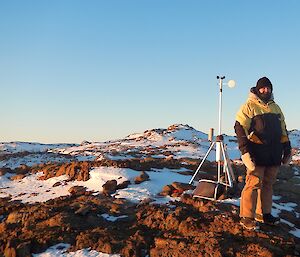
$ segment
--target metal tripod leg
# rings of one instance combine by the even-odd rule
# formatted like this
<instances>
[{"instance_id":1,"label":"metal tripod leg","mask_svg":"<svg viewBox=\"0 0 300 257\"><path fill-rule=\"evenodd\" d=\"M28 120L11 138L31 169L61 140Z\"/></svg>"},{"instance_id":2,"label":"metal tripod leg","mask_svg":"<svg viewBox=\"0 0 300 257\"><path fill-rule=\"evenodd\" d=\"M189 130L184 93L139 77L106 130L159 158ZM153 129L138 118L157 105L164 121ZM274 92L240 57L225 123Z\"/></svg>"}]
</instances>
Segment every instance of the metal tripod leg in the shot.
<instances>
[{"instance_id":1,"label":"metal tripod leg","mask_svg":"<svg viewBox=\"0 0 300 257\"><path fill-rule=\"evenodd\" d=\"M217 157L218 163L218 178L216 182L222 184L226 186L232 187L235 180L235 178L233 170L223 141L219 141L214 141L210 146L207 152L198 167L193 176L189 182L191 185L193 181L196 176L200 170L204 162L214 146L218 143L220 146L221 153L215 153L217 154L221 154L224 162L223 167L223 173L225 173L225 178L229 179L228 180L228 184L226 180L226 182L221 182L221 160L220 156Z\"/></svg>"},{"instance_id":2,"label":"metal tripod leg","mask_svg":"<svg viewBox=\"0 0 300 257\"><path fill-rule=\"evenodd\" d=\"M221 142L221 148L223 156L224 163L223 170L228 179L228 183L221 183L227 186L232 187L233 185L234 180L235 182L235 177L233 171L226 149L223 142Z\"/></svg>"},{"instance_id":3,"label":"metal tripod leg","mask_svg":"<svg viewBox=\"0 0 300 257\"><path fill-rule=\"evenodd\" d=\"M224 157L224 165L225 163L228 170L228 177L230 177L233 184L234 181L235 183L235 177L234 172L232 167L231 162L229 158L228 154L225 147L224 146L223 144L222 149Z\"/></svg>"},{"instance_id":4,"label":"metal tripod leg","mask_svg":"<svg viewBox=\"0 0 300 257\"><path fill-rule=\"evenodd\" d=\"M192 183L195 177L198 173L204 162L211 151L216 142L213 142L210 146L206 154L202 160L194 174L189 183L190 184Z\"/></svg>"}]
</instances>

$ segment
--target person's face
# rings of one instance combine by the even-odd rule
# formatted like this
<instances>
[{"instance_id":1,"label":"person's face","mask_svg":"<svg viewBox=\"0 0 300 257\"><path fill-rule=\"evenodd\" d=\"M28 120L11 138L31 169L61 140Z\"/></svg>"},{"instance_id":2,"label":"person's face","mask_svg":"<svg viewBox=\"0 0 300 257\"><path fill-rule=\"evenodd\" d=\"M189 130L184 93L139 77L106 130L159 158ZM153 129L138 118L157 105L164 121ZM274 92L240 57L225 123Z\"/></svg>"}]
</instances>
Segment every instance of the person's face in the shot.
<instances>
[{"instance_id":1,"label":"person's face","mask_svg":"<svg viewBox=\"0 0 300 257\"><path fill-rule=\"evenodd\" d=\"M271 92L271 88L269 87L263 87L259 89L259 93L262 94L270 94Z\"/></svg>"},{"instance_id":2,"label":"person's face","mask_svg":"<svg viewBox=\"0 0 300 257\"><path fill-rule=\"evenodd\" d=\"M271 88L266 86L267 87L263 87L258 90L258 95L262 100L266 102L270 100L272 92Z\"/></svg>"}]
</instances>

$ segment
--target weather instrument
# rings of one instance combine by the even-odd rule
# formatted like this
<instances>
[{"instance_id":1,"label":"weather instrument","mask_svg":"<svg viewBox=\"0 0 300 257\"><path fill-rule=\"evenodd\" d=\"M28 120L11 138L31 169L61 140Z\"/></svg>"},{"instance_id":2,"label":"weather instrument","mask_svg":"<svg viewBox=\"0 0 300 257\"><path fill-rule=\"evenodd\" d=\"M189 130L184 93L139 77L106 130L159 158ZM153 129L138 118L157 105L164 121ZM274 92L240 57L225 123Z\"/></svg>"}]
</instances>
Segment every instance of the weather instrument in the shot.
<instances>
[{"instance_id":1,"label":"weather instrument","mask_svg":"<svg viewBox=\"0 0 300 257\"><path fill-rule=\"evenodd\" d=\"M189 183L189 185L193 183L194 179L200 170L202 166L212 150L214 149L216 154L217 170L217 181L205 179L200 179L193 193L193 196L210 200L216 200L225 192L228 187L232 188L235 178L230 159L229 159L225 144L224 143L222 132L222 103L223 81L226 76L217 76L219 88L219 105L218 134L213 141L213 130L210 131L209 135L209 139L211 143L209 148L207 152L196 170ZM225 84L230 88L234 88L236 84L234 80L230 80Z\"/></svg>"}]
</instances>

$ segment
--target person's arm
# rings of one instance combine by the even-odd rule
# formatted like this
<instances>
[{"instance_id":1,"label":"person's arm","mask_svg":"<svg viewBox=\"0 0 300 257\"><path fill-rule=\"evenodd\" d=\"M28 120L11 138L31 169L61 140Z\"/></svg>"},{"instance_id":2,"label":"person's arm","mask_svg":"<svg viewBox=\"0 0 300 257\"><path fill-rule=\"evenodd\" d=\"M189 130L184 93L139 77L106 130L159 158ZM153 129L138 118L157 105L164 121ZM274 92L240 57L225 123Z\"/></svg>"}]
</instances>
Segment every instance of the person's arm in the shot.
<instances>
[{"instance_id":1,"label":"person's arm","mask_svg":"<svg viewBox=\"0 0 300 257\"><path fill-rule=\"evenodd\" d=\"M249 152L249 145L248 147L249 142L246 131L250 128L251 120L249 116L250 112L250 109L248 105L244 105L239 111L236 117L236 120L234 128L237 136L238 143L239 149L242 155L241 157L244 164L248 170L254 170L255 168L255 164Z\"/></svg>"},{"instance_id":2,"label":"person's arm","mask_svg":"<svg viewBox=\"0 0 300 257\"><path fill-rule=\"evenodd\" d=\"M254 170L255 168L255 164L249 152L248 145L248 139L247 137L244 129L238 121L236 121L234 126L235 130L238 140L238 145L240 150L242 154L241 158L244 164L248 170Z\"/></svg>"},{"instance_id":3,"label":"person's arm","mask_svg":"<svg viewBox=\"0 0 300 257\"><path fill-rule=\"evenodd\" d=\"M237 136L238 146L241 153L244 154L247 152L249 152L248 145L248 139L244 129L241 124L237 121L236 121L234 126L235 132Z\"/></svg>"}]
</instances>

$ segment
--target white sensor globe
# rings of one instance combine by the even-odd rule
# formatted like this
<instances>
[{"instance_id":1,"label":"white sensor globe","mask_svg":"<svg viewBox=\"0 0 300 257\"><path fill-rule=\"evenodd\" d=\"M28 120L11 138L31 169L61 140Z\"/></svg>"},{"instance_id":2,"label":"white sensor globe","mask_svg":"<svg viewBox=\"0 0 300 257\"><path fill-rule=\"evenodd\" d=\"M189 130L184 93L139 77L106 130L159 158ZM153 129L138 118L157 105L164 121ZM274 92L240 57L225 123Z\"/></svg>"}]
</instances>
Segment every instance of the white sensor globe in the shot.
<instances>
[{"instance_id":1,"label":"white sensor globe","mask_svg":"<svg viewBox=\"0 0 300 257\"><path fill-rule=\"evenodd\" d=\"M234 88L236 86L236 82L233 80L229 80L227 84L229 88Z\"/></svg>"}]
</instances>

